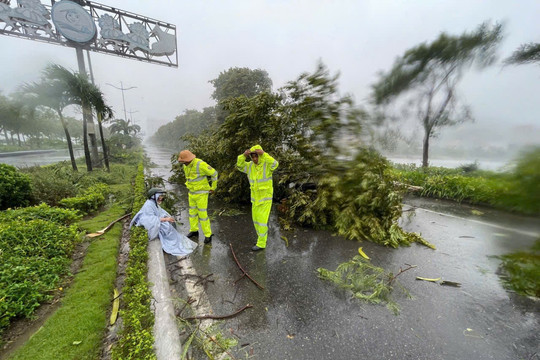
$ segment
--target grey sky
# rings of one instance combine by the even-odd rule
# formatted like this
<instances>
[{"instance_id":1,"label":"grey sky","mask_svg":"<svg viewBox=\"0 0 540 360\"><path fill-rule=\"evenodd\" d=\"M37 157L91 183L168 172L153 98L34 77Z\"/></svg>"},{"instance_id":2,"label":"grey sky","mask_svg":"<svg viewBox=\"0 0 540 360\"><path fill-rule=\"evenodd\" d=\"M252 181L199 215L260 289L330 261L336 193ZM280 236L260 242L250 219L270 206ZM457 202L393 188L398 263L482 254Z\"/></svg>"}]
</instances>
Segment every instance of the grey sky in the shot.
<instances>
[{"instance_id":1,"label":"grey sky","mask_svg":"<svg viewBox=\"0 0 540 360\"><path fill-rule=\"evenodd\" d=\"M319 58L334 72L340 71L340 92L353 94L357 104L365 102L378 71L389 69L395 59L407 49L425 41L432 41L442 30L456 35L472 29L487 20L504 22L506 35L499 53L502 58L509 56L521 43L540 42L540 0L507 1L467 0L460 1L336 0L244 0L196 1L100 0L107 5L177 25L179 64L177 69L96 53L91 54L96 81L113 107L118 118L123 118L122 93L105 83L138 87L125 92L127 110L135 111L133 119L149 132L172 120L186 109L199 109L215 104L210 97L213 87L207 82L218 76L219 72L235 66L266 69L273 81L275 90L305 71L313 71ZM529 126L540 136L540 67L536 65L502 67L498 65L480 73L469 73L461 83L461 96L471 107L477 122L469 127L500 129L500 138L504 137L508 126ZM74 49L0 35L0 90L9 93L23 82L37 79L40 71L47 63L58 63L73 70L77 69Z\"/></svg>"}]
</instances>

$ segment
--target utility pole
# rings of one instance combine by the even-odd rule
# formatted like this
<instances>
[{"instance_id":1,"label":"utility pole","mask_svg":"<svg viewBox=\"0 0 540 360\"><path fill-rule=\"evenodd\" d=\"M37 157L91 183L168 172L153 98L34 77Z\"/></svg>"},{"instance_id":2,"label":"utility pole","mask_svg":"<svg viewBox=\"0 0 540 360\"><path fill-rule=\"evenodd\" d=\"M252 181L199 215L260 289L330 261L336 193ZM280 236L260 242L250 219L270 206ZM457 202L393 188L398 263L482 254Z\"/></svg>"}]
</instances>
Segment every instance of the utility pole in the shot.
<instances>
[{"instance_id":1,"label":"utility pole","mask_svg":"<svg viewBox=\"0 0 540 360\"><path fill-rule=\"evenodd\" d=\"M130 121L133 122L131 123L135 125L135 122L133 121L132 114L140 112L138 111L130 111L132 110L128 111L128 112L130 115Z\"/></svg>"},{"instance_id":2,"label":"utility pole","mask_svg":"<svg viewBox=\"0 0 540 360\"><path fill-rule=\"evenodd\" d=\"M85 146L85 156L87 168L87 171L92 171L93 167L93 164L97 164L98 160L97 142L96 140L95 129L92 116L92 111L88 104L83 103L83 138L84 142L87 142L87 136L90 140L90 146L92 153L92 155L86 153L88 146ZM83 52L82 47L79 46L75 48L76 50L78 65L80 74L87 74L85 67Z\"/></svg>"},{"instance_id":3,"label":"utility pole","mask_svg":"<svg viewBox=\"0 0 540 360\"><path fill-rule=\"evenodd\" d=\"M123 85L122 81L120 81L120 87L118 87L109 83L106 83L106 84L122 91L123 108L124 112L124 119L126 122L128 121L126 109L124 93L125 90L128 90L133 89L138 87L134 86L128 88L124 88Z\"/></svg>"}]
</instances>

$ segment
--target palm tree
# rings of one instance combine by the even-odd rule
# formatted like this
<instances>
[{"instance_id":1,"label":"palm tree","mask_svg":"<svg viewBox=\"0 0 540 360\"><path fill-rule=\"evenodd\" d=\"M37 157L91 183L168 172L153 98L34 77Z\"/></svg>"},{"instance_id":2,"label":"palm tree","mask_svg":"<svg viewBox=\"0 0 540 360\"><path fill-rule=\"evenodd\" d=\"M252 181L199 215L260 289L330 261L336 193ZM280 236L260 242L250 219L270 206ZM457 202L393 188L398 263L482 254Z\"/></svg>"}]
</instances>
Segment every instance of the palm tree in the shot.
<instances>
[{"instance_id":1,"label":"palm tree","mask_svg":"<svg viewBox=\"0 0 540 360\"><path fill-rule=\"evenodd\" d=\"M117 133L130 136L131 135L135 136L137 133L141 131L141 130L140 126L134 124L130 126L130 120L116 119L109 128L110 132L113 134Z\"/></svg>"},{"instance_id":2,"label":"palm tree","mask_svg":"<svg viewBox=\"0 0 540 360\"><path fill-rule=\"evenodd\" d=\"M101 97L101 100L97 100L94 105L96 110L98 121L98 125L99 129L103 152L105 165L108 172L110 172L109 162L108 151L104 137L103 131L102 122L110 119L114 116L112 109L103 102Z\"/></svg>"},{"instance_id":3,"label":"palm tree","mask_svg":"<svg viewBox=\"0 0 540 360\"><path fill-rule=\"evenodd\" d=\"M67 139L69 134L61 113L64 108L69 105L78 105L83 107L83 109L92 107L102 114L107 114L107 117L112 116L112 110L105 103L103 94L98 87L91 83L86 75L70 71L62 66L53 64L46 67L43 72L43 78L41 83L34 83L23 88L27 91L37 95L37 101L40 101L42 105L50 107L57 111L61 119ZM88 142L88 135L87 124L83 117L83 142L87 171L92 171L92 162ZM68 145L74 171L76 167L73 154L71 141L69 138Z\"/></svg>"},{"instance_id":4,"label":"palm tree","mask_svg":"<svg viewBox=\"0 0 540 360\"><path fill-rule=\"evenodd\" d=\"M74 155L71 136L68 129L67 122L62 113L63 109L68 106L76 103L72 97L67 93L62 85L58 82L53 81L49 82L44 80L39 83L25 84L22 89L27 92L32 98L35 104L48 107L56 111L60 119L63 128L67 143L72 167L74 171L78 171Z\"/></svg>"}]
</instances>

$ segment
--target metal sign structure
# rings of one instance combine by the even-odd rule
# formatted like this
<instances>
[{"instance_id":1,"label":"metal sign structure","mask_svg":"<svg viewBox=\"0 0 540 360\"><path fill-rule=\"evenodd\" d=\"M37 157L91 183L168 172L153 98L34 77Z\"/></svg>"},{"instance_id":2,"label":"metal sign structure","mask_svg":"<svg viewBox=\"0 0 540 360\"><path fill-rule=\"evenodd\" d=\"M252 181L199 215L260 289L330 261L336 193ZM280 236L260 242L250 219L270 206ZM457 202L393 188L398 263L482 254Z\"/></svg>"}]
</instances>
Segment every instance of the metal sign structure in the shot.
<instances>
[{"instance_id":1,"label":"metal sign structure","mask_svg":"<svg viewBox=\"0 0 540 360\"><path fill-rule=\"evenodd\" d=\"M0 0L0 34L28 39L118 56L173 67L178 67L176 27L171 24L90 1L82 0L77 1L65 0L59 1L51 0L51 5L44 5L38 0L16 0L17 6L10 5L10 0Z\"/></svg>"}]
</instances>

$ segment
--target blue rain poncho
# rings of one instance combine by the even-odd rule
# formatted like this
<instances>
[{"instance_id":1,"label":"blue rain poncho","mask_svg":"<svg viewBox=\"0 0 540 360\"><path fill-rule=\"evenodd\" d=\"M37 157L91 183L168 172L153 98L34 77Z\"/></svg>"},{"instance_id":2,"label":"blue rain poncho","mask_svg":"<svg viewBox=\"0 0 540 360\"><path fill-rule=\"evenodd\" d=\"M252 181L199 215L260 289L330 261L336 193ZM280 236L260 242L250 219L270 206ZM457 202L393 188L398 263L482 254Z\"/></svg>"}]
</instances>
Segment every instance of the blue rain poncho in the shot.
<instances>
[{"instance_id":1,"label":"blue rain poncho","mask_svg":"<svg viewBox=\"0 0 540 360\"><path fill-rule=\"evenodd\" d=\"M150 240L159 237L164 252L176 256L182 256L189 255L199 245L178 232L170 222L161 222L160 219L164 217L171 217L171 215L166 211L157 205L156 201L153 199L148 199L137 214L133 218L129 226L143 226L148 232L148 236Z\"/></svg>"}]
</instances>

